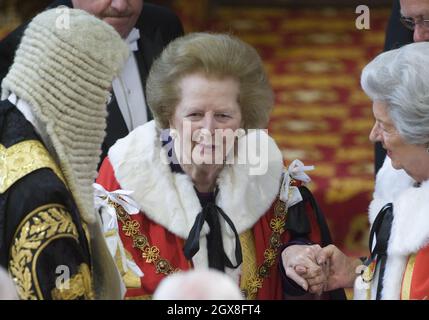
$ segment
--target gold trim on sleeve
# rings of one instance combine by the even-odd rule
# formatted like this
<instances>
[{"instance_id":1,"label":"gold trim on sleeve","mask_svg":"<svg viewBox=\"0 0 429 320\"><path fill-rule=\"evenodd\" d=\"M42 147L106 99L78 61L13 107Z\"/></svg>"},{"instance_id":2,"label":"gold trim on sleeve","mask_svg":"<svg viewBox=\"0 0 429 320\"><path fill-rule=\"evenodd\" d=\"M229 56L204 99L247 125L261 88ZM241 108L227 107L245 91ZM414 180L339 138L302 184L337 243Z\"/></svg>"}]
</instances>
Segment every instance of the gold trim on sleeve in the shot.
<instances>
[{"instance_id":1,"label":"gold trim on sleeve","mask_svg":"<svg viewBox=\"0 0 429 320\"><path fill-rule=\"evenodd\" d=\"M69 237L79 242L77 229L70 215L64 206L57 204L50 204L39 207L26 216L20 224L15 232L14 241L10 249L9 271L15 282L17 288L18 294L21 299L44 299L41 289L38 282L36 267L38 258L46 246L56 239Z\"/></svg>"},{"instance_id":2,"label":"gold trim on sleeve","mask_svg":"<svg viewBox=\"0 0 429 320\"><path fill-rule=\"evenodd\" d=\"M404 274L402 284L401 296L401 300L410 300L411 292L411 287L413 272L415 264L416 256L417 255L413 254L409 256L408 260Z\"/></svg>"},{"instance_id":3,"label":"gold trim on sleeve","mask_svg":"<svg viewBox=\"0 0 429 320\"><path fill-rule=\"evenodd\" d=\"M40 141L36 140L26 140L7 148L0 144L0 194L6 191L16 182L28 174L36 170L44 168L48 168L54 171L54 172L64 183L64 180L61 171L46 149Z\"/></svg>"}]
</instances>

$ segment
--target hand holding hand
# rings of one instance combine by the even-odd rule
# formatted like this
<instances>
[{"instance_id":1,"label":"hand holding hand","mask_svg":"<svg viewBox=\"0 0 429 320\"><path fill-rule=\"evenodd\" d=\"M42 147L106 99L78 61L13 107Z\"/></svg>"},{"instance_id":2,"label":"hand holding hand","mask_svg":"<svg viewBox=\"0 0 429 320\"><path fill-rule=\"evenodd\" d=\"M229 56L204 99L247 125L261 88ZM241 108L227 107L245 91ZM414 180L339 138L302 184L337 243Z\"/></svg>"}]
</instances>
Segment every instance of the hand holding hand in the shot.
<instances>
[{"instance_id":1,"label":"hand holding hand","mask_svg":"<svg viewBox=\"0 0 429 320\"><path fill-rule=\"evenodd\" d=\"M327 282L324 291L328 291L336 289L341 288L353 287L354 281L357 275L356 270L358 266L362 264L361 259L352 258L347 256L340 250L336 246L332 245L328 245L317 252L316 262L320 265L325 265L327 269Z\"/></svg>"},{"instance_id":2,"label":"hand holding hand","mask_svg":"<svg viewBox=\"0 0 429 320\"><path fill-rule=\"evenodd\" d=\"M317 264L317 258L319 253L322 248L318 245L293 245L286 248L282 253L282 262L287 276L299 285L305 290L315 294L321 294L326 284L327 278L326 274L327 270L324 270L321 266Z\"/></svg>"}]
</instances>

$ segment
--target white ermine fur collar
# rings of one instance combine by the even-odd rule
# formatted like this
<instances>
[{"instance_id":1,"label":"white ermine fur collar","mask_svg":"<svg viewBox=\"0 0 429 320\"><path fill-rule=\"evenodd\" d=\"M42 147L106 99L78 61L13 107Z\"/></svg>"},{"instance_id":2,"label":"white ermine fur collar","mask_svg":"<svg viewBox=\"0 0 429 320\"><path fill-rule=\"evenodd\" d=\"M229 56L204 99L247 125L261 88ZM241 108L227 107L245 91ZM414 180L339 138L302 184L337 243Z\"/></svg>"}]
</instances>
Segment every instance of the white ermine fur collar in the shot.
<instances>
[{"instance_id":1,"label":"white ermine fur collar","mask_svg":"<svg viewBox=\"0 0 429 320\"><path fill-rule=\"evenodd\" d=\"M172 172L169 165L162 160L166 155L166 149L161 147L160 134L153 120L137 128L126 137L119 140L110 150L108 155L115 173L116 178L122 189L134 191L132 198L140 205L140 209L152 220L181 238L186 239L198 213L203 209L195 192L193 183L188 175ZM268 171L263 175L249 175L250 165L226 165L219 175L217 182L219 190L216 202L232 220L239 234L249 229L264 215L278 195L283 169L282 155L275 143L264 131L258 130L258 134L268 137ZM225 251L233 263L235 263L234 253L235 243L234 233L222 218L221 221ZM200 250L193 260L195 265L207 265L207 255L205 237L209 230L206 222L201 233ZM249 134L239 139L249 138Z\"/></svg>"},{"instance_id":2,"label":"white ermine fur collar","mask_svg":"<svg viewBox=\"0 0 429 320\"><path fill-rule=\"evenodd\" d=\"M388 256L383 283L382 299L399 299L403 275L409 255L417 252L422 248L429 244L429 181L423 182L419 188L414 187L415 181L403 170L397 170L392 167L390 158L386 158L382 168L377 175L374 196L369 208L369 219L372 224L381 208L389 202L393 203L393 213L394 217L388 247ZM372 283L373 289L375 289L376 283ZM357 299L361 295L357 292ZM376 296L372 294L373 300Z\"/></svg>"}]
</instances>

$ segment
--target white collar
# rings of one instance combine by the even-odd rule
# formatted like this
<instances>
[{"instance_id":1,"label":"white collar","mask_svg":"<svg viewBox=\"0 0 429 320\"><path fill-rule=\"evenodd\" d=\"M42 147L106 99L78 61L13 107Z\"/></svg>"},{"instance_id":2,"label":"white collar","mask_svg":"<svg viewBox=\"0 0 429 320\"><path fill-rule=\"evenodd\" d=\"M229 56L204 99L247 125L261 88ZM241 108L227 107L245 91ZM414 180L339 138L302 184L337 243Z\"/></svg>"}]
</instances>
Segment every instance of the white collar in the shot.
<instances>
[{"instance_id":1,"label":"white collar","mask_svg":"<svg viewBox=\"0 0 429 320\"><path fill-rule=\"evenodd\" d=\"M391 160L387 157L381 169L377 175L374 198L370 205L369 211L370 217L370 223L372 223L380 209L389 202L393 203L393 212L394 218L392 224L391 234L388 247L388 254L398 255L408 255L416 252L429 243L429 181L424 181L419 188L414 187L415 181L402 170L397 170L392 167Z\"/></svg>"},{"instance_id":2,"label":"white collar","mask_svg":"<svg viewBox=\"0 0 429 320\"><path fill-rule=\"evenodd\" d=\"M20 99L13 93L11 93L8 98L9 102L16 106L17 109L24 115L25 119L31 123L35 128L37 133L40 135L41 131L40 125L36 119L33 110L29 104L25 101L21 99Z\"/></svg>"},{"instance_id":3,"label":"white collar","mask_svg":"<svg viewBox=\"0 0 429 320\"><path fill-rule=\"evenodd\" d=\"M140 38L140 33L138 29L134 28L133 28L127 37L125 41L127 42L130 50L133 51L138 51L138 44L137 42Z\"/></svg>"},{"instance_id":4,"label":"white collar","mask_svg":"<svg viewBox=\"0 0 429 320\"><path fill-rule=\"evenodd\" d=\"M165 156L165 149L161 147L159 132L153 120L137 128L124 138L117 141L108 154L117 180L121 188L134 191L132 198L140 205L140 209L153 221L163 226L171 232L182 238L186 239L198 213L202 210L192 182L188 174L172 173L169 165L162 162L161 157ZM268 136L268 171L263 175L248 175L250 165L231 165L224 168L218 178L219 193L217 199L217 203L231 219L239 234L249 229L264 215L278 195L283 171L283 164L282 155L275 143L264 131L258 131L259 134ZM201 237L208 233L208 226L204 226ZM233 232L225 225L226 232L233 238Z\"/></svg>"},{"instance_id":5,"label":"white collar","mask_svg":"<svg viewBox=\"0 0 429 320\"><path fill-rule=\"evenodd\" d=\"M33 109L30 104L16 96L16 94L12 93L8 96L8 101L15 105L18 110L22 113L26 120L30 122L33 126L36 132L40 137L51 155L55 158L55 159L59 164L58 156L53 145L51 140L44 127L36 117Z\"/></svg>"}]
</instances>

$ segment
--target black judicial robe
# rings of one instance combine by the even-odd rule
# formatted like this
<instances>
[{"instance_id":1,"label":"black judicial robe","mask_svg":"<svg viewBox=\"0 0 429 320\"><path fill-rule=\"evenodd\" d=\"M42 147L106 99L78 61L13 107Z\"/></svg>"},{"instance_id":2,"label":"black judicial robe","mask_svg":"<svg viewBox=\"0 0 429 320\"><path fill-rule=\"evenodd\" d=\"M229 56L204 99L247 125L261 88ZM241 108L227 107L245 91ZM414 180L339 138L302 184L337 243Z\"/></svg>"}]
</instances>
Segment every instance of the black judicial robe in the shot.
<instances>
[{"instance_id":1,"label":"black judicial robe","mask_svg":"<svg viewBox=\"0 0 429 320\"><path fill-rule=\"evenodd\" d=\"M72 196L63 179L60 169L50 156L33 127L15 106L6 100L0 102L0 265L8 270L17 287L18 294L21 299L94 299L91 271L89 239Z\"/></svg>"}]
</instances>

